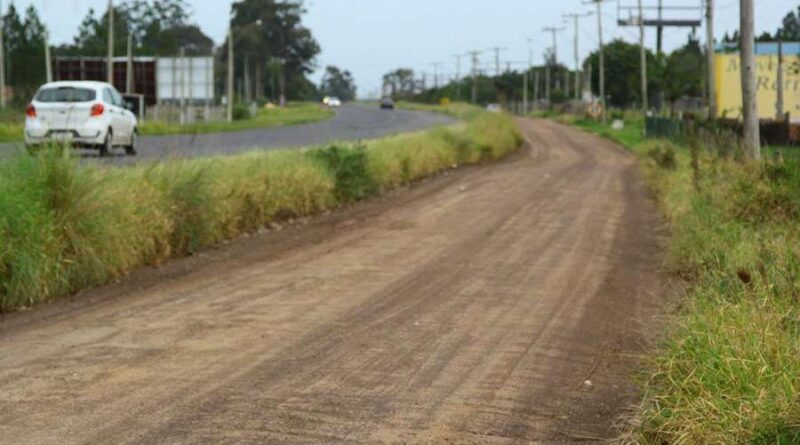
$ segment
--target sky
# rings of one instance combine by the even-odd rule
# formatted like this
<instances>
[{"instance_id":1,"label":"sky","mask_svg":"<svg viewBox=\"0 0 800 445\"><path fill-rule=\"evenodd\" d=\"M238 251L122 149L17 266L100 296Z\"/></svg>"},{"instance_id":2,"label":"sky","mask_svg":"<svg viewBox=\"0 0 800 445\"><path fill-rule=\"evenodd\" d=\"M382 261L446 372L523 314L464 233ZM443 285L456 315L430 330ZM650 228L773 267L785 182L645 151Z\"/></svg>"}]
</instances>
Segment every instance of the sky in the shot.
<instances>
[{"instance_id":1,"label":"sky","mask_svg":"<svg viewBox=\"0 0 800 445\"><path fill-rule=\"evenodd\" d=\"M585 5L582 0L304 0L307 11L304 22L320 43L322 51L317 60L318 69L311 78L318 83L324 66L335 65L353 72L361 98L379 94L383 74L399 67L409 67L418 72L426 72L431 82L437 70L442 79L456 75L456 55L475 50L484 52L478 57L481 68L489 72L495 71L495 52L489 48L499 47L503 70L510 62L513 69L527 65L530 50L536 63L540 63L545 50L552 46L552 35L543 31L543 27L565 27L558 35L558 58L574 67L574 24L563 20L563 15L595 11L594 5ZM37 7L50 31L52 44L71 42L79 24L90 8L104 11L108 0L1 0L4 8L12 1L20 10L31 4ZM227 31L231 0L187 0L194 12L192 18L217 44L222 41ZM757 34L766 31L774 32L787 12L800 6L799 0L755 0ZM616 38L638 43L638 29L617 26L618 0L608 0L603 6L604 41ZM739 0L716 0L716 38L738 28ZM580 20L578 39L581 60L598 45L597 16L591 16ZM670 28L664 31L664 49L669 50L684 44L690 29ZM662 0L669 6L699 5L702 0ZM647 28L646 46L655 48L655 29ZM469 59L464 56L460 73L469 71ZM623 6L635 0L619 0ZM643 0L646 6L658 0ZM705 30L699 27L698 34L704 36Z\"/></svg>"}]
</instances>

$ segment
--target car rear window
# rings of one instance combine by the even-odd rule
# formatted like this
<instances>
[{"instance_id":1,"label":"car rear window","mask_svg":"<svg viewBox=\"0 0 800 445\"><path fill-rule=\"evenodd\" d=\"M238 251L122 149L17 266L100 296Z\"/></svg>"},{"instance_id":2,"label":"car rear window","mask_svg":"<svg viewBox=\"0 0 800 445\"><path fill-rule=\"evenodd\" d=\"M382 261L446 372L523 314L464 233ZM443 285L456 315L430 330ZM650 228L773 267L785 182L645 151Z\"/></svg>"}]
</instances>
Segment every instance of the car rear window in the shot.
<instances>
[{"instance_id":1,"label":"car rear window","mask_svg":"<svg viewBox=\"0 0 800 445\"><path fill-rule=\"evenodd\" d=\"M94 89L71 87L59 87L57 88L49 88L40 90L36 95L35 100L40 102L49 103L65 102L69 103L80 102L90 102L96 100L96 93Z\"/></svg>"}]
</instances>

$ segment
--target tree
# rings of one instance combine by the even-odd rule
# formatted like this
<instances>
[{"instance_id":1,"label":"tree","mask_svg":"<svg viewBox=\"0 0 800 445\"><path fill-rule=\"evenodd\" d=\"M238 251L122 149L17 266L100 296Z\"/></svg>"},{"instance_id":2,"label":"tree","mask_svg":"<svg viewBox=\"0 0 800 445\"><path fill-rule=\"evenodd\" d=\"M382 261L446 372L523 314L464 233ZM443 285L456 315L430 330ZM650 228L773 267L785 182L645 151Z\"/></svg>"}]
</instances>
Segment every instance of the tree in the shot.
<instances>
[{"instance_id":1,"label":"tree","mask_svg":"<svg viewBox=\"0 0 800 445\"><path fill-rule=\"evenodd\" d=\"M668 99L673 101L685 96L690 96L699 97L703 96L704 79L703 75L704 71L705 58L699 40L690 36L686 45L676 50L667 57L664 73L664 89Z\"/></svg>"},{"instance_id":2,"label":"tree","mask_svg":"<svg viewBox=\"0 0 800 445\"><path fill-rule=\"evenodd\" d=\"M342 71L337 66L328 66L323 76L320 88L321 95L334 96L346 101L353 100L356 95L356 88L354 80L350 72L346 70Z\"/></svg>"},{"instance_id":3,"label":"tree","mask_svg":"<svg viewBox=\"0 0 800 445\"><path fill-rule=\"evenodd\" d=\"M13 3L12 3L3 19L4 25L6 53L6 75L7 83L14 89L14 96L17 101L26 101L46 79L45 62L44 57L45 29L34 6L30 6L26 9L24 19L21 19Z\"/></svg>"},{"instance_id":4,"label":"tree","mask_svg":"<svg viewBox=\"0 0 800 445\"><path fill-rule=\"evenodd\" d=\"M784 19L783 18L782 26L778 31L778 33L784 41L800 41L800 7L798 7L797 11L790 11Z\"/></svg>"},{"instance_id":5,"label":"tree","mask_svg":"<svg viewBox=\"0 0 800 445\"><path fill-rule=\"evenodd\" d=\"M157 0L149 2L142 0L134 0L114 7L115 54L125 54L127 50L127 38L131 34L136 52L153 56L176 56L181 48L185 48L187 54L191 56L212 54L213 41L201 31L199 27L189 23L190 13L187 5L184 0ZM94 10L90 9L81 24L72 44L58 49L61 54L102 57L106 55L108 34L108 10L97 16Z\"/></svg>"},{"instance_id":6,"label":"tree","mask_svg":"<svg viewBox=\"0 0 800 445\"><path fill-rule=\"evenodd\" d=\"M308 28L302 26L302 15L306 12L301 3L296 1L258 0L244 0L232 5L232 24L234 31L237 72L239 80L245 78L245 64L247 68L246 77L257 84L255 90L259 96L264 90L264 84L258 80L263 77L263 72L272 61L276 61L278 69L277 76L280 99L283 104L286 98L303 98L309 91L306 76L314 70L316 57L320 51L319 45ZM222 60L227 60L227 42L221 50ZM299 89L287 88L290 86L304 86ZM254 24L260 19L262 26Z\"/></svg>"},{"instance_id":7,"label":"tree","mask_svg":"<svg viewBox=\"0 0 800 445\"><path fill-rule=\"evenodd\" d=\"M609 98L609 104L618 107L624 107L641 102L641 92L640 49L639 45L631 44L619 39L604 45L605 59L605 75L606 83L605 87L606 93ZM659 71L660 60L648 49L646 56L648 67L648 83L657 87L659 83L656 75ZM599 90L599 57L597 52L593 52L587 59L583 66L591 65L592 79L592 89L596 94ZM657 91L658 88L651 88L650 91ZM588 71L587 67L584 71Z\"/></svg>"},{"instance_id":8,"label":"tree","mask_svg":"<svg viewBox=\"0 0 800 445\"><path fill-rule=\"evenodd\" d=\"M384 90L388 89L390 97L407 96L414 94L415 86L414 82L415 78L415 74L413 70L409 68L399 68L386 74L383 77Z\"/></svg>"}]
</instances>

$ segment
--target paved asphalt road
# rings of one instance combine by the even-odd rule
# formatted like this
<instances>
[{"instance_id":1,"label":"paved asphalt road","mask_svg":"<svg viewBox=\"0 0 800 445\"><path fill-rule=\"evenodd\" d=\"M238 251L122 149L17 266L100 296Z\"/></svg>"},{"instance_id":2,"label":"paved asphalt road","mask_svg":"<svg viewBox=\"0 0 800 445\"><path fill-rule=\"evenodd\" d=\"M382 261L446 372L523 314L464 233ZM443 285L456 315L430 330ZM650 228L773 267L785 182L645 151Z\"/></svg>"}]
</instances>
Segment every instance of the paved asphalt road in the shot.
<instances>
[{"instance_id":1,"label":"paved asphalt road","mask_svg":"<svg viewBox=\"0 0 800 445\"><path fill-rule=\"evenodd\" d=\"M188 135L158 136L147 136L140 139L139 155L135 158L127 158L119 148L110 159L114 162L124 162L181 157L199 156L217 154L232 154L256 148L266 149L320 145L342 140L354 140L378 138L392 134L418 130L433 126L447 124L454 122L452 118L439 114L402 110L387 111L371 106L350 104L339 108L333 118L324 121L308 124L223 133ZM19 145L11 145L0 146L0 153L9 153L19 149ZM97 157L97 152L93 150L80 150L81 155L87 158Z\"/></svg>"}]
</instances>

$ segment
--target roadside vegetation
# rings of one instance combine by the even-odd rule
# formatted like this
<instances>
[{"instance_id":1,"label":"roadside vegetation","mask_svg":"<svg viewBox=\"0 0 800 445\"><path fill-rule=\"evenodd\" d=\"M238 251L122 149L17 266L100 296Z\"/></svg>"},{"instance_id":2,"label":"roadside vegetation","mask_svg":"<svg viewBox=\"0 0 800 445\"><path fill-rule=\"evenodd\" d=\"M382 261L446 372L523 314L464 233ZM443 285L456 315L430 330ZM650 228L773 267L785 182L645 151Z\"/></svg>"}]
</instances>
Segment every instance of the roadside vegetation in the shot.
<instances>
[{"instance_id":1,"label":"roadside vegetation","mask_svg":"<svg viewBox=\"0 0 800 445\"><path fill-rule=\"evenodd\" d=\"M20 155L0 163L0 311L13 311L109 282L139 266L157 263L198 250L245 233L256 231L273 223L304 217L376 194L455 166L498 158L519 147L521 139L512 117L479 112L460 124L355 144L345 144L304 150L258 151L227 157L221 156L145 164L127 168L115 168L79 162L59 149L45 151L36 156Z\"/></svg>"},{"instance_id":2,"label":"roadside vegetation","mask_svg":"<svg viewBox=\"0 0 800 445\"><path fill-rule=\"evenodd\" d=\"M800 262L800 159L783 154L795 149L771 150L772 155L760 163L746 161L735 137L725 133L699 130L679 141L645 140L642 136L642 118L628 119L625 130L613 130L593 121L564 116L559 119L621 142L639 156L648 181L672 230L667 247L667 268L682 286L683 294L662 345L649 359L641 380L644 396L638 425L630 442L652 444L800 444Z\"/></svg>"},{"instance_id":3,"label":"roadside vegetation","mask_svg":"<svg viewBox=\"0 0 800 445\"><path fill-rule=\"evenodd\" d=\"M264 108L257 110L252 117L246 107L242 106L235 109L233 122L222 121L214 122L200 122L192 124L184 125L154 121L147 121L141 126L140 131L142 135L161 135L210 133L229 132L310 123L327 119L334 115L333 111L316 103L304 102L290 103L284 108L277 107L268 109Z\"/></svg>"}]
</instances>

